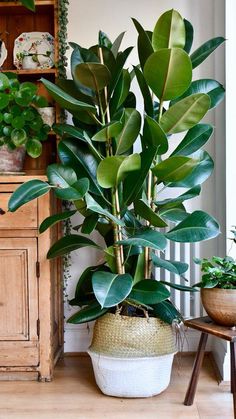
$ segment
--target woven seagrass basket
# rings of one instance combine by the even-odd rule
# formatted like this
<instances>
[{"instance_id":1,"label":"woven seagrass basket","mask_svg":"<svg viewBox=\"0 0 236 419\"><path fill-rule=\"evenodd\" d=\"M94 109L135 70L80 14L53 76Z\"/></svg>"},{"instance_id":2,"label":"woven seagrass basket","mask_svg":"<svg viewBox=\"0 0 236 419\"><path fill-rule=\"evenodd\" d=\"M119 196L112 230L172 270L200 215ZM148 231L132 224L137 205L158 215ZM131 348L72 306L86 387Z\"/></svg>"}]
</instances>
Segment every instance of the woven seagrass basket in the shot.
<instances>
[{"instance_id":1,"label":"woven seagrass basket","mask_svg":"<svg viewBox=\"0 0 236 419\"><path fill-rule=\"evenodd\" d=\"M88 352L91 357L96 381L99 388L105 394L118 397L149 397L158 394L167 388L169 384L175 348L174 338L171 326L155 318L142 318L122 316L109 313L95 321L93 340Z\"/></svg>"}]
</instances>

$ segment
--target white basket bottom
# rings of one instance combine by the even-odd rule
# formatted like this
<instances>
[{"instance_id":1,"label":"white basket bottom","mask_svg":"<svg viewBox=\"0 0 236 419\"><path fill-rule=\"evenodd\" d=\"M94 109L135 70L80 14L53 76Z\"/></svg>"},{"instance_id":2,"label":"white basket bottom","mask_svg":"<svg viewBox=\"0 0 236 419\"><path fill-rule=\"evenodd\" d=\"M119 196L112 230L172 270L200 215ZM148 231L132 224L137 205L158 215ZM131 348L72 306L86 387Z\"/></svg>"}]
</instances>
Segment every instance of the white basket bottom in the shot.
<instances>
[{"instance_id":1,"label":"white basket bottom","mask_svg":"<svg viewBox=\"0 0 236 419\"><path fill-rule=\"evenodd\" d=\"M128 397L132 398L143 397L150 397L159 394L168 387L170 380L174 353L155 357L135 358L118 358L106 356L89 350L88 352L92 360L93 368L96 382L101 391L107 395L118 397Z\"/></svg>"}]
</instances>

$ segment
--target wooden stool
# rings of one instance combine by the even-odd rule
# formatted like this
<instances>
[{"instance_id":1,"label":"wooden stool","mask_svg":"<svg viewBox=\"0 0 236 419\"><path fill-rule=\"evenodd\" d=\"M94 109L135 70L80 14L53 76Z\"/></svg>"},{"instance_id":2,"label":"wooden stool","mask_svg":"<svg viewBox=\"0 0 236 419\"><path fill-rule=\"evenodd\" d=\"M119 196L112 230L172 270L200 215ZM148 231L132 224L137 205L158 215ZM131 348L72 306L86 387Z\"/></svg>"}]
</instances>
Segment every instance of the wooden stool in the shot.
<instances>
[{"instance_id":1,"label":"wooden stool","mask_svg":"<svg viewBox=\"0 0 236 419\"><path fill-rule=\"evenodd\" d=\"M201 367L204 356L205 347L207 342L208 334L210 334L225 340L230 341L231 367L231 393L233 394L234 412L234 418L236 418L236 330L216 324L207 316L184 321L186 326L201 331L201 335L197 352L195 359L192 373L189 385L185 396L184 405L189 406L193 404L200 372Z\"/></svg>"}]
</instances>

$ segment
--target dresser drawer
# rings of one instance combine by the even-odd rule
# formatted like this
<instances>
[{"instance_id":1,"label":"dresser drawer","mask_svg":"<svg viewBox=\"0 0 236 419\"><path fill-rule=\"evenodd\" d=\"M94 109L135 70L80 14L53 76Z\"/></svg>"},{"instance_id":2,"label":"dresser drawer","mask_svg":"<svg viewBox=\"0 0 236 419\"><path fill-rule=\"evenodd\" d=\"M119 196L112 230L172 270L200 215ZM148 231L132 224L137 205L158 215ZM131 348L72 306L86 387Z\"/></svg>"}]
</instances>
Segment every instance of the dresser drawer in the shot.
<instances>
[{"instance_id":1,"label":"dresser drawer","mask_svg":"<svg viewBox=\"0 0 236 419\"><path fill-rule=\"evenodd\" d=\"M7 212L8 202L12 194L13 193L7 192L0 192L0 208L6 213L0 216L0 229L8 229L12 230L13 229L34 229L38 228L38 221L37 200L32 201L26 204L19 209L15 213Z\"/></svg>"}]
</instances>

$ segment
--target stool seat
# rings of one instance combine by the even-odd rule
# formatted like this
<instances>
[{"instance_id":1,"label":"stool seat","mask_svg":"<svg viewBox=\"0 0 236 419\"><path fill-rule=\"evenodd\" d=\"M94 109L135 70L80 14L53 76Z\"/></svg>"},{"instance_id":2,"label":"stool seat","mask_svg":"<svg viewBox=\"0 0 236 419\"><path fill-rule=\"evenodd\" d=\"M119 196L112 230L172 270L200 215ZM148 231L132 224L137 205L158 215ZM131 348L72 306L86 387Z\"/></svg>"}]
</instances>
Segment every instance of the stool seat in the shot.
<instances>
[{"instance_id":1,"label":"stool seat","mask_svg":"<svg viewBox=\"0 0 236 419\"><path fill-rule=\"evenodd\" d=\"M209 334L225 340L230 342L231 368L231 391L233 395L234 409L234 418L236 419L236 327L227 327L219 325L214 322L207 316L187 320L183 323L188 327L201 331L201 335L198 348L195 359L192 373L189 385L185 396L184 405L189 406L193 404L200 372L201 367L204 356L207 339Z\"/></svg>"}]
</instances>

